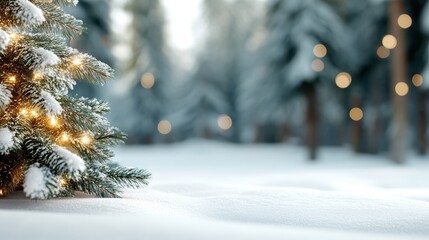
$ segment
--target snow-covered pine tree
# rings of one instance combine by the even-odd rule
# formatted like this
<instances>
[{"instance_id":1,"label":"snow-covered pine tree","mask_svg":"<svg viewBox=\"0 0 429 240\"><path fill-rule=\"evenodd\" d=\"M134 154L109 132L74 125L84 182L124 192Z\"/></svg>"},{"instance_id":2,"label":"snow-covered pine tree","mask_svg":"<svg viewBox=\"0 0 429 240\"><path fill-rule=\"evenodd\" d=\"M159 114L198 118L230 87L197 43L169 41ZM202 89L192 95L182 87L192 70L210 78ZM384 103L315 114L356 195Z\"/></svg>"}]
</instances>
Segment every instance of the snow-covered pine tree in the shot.
<instances>
[{"instance_id":1,"label":"snow-covered pine tree","mask_svg":"<svg viewBox=\"0 0 429 240\"><path fill-rule=\"evenodd\" d=\"M350 61L350 40L342 20L328 4L321 0L290 0L286 1L272 0L268 2L267 25L267 37L263 56L265 69L261 70L261 80L257 82L257 87L271 94L259 95L259 103L255 103L255 113L260 112L260 116L275 117L285 117L288 110L286 105L295 96L303 96L306 100L307 108L305 113L306 131L306 143L309 147L311 160L316 158L316 150L319 140L318 127L319 111L318 92L321 86L333 86L333 80L338 73L348 69ZM279 124L288 120L284 118L268 120L274 123Z\"/></svg>"},{"instance_id":2,"label":"snow-covered pine tree","mask_svg":"<svg viewBox=\"0 0 429 240\"><path fill-rule=\"evenodd\" d=\"M129 143L139 143L150 144L161 140L162 138L157 129L158 124L163 118L166 113L170 75L170 65L167 54L164 30L165 20L163 7L159 0L129 0L126 5L126 10L131 13L132 21L130 28L131 36L130 44L132 53L128 63L124 70L127 74L126 78L132 79L130 87L125 93L122 103L126 103L126 107L123 109L128 116L132 116L121 123L121 127L129 136Z\"/></svg>"},{"instance_id":3,"label":"snow-covered pine tree","mask_svg":"<svg viewBox=\"0 0 429 240\"><path fill-rule=\"evenodd\" d=\"M255 2L250 0L236 0L232 1L218 0L204 0L203 4L204 12L204 23L210 31L205 32L203 47L198 54L197 69L185 87L183 104L181 114L176 114L175 127L181 129L189 129L192 137L220 138L235 142L240 141L239 134L240 133L238 95L240 82L250 60L246 43L249 39L255 26L256 12Z\"/></svg>"},{"instance_id":4,"label":"snow-covered pine tree","mask_svg":"<svg viewBox=\"0 0 429 240\"><path fill-rule=\"evenodd\" d=\"M95 57L99 60L111 66L115 64L114 58L111 52L112 35L110 27L110 19L111 1L107 0L80 0L78 6L68 7L65 10L66 12L81 20L85 23L85 27L89 31L84 31L80 37L71 41L71 46ZM90 98L102 97L104 91L100 91L100 86L92 84L85 81L78 81L71 94L77 93L76 94Z\"/></svg>"},{"instance_id":5,"label":"snow-covered pine tree","mask_svg":"<svg viewBox=\"0 0 429 240\"><path fill-rule=\"evenodd\" d=\"M81 191L101 197L118 197L122 187L140 187L146 184L149 174L143 170L120 167L109 160L113 155L111 146L122 142L125 137L123 133L111 126L103 115L110 110L105 102L83 98L77 99L67 96L67 92L75 83L75 79L85 79L97 83L103 83L114 74L110 67L89 55L81 53L67 46L65 38L78 36L83 29L82 22L63 12L62 5L78 4L78 0L1 0L0 5L0 87L0 195L5 195L17 189L23 189L27 197L34 199L46 199L51 197L72 195L74 191Z\"/></svg>"}]
</instances>

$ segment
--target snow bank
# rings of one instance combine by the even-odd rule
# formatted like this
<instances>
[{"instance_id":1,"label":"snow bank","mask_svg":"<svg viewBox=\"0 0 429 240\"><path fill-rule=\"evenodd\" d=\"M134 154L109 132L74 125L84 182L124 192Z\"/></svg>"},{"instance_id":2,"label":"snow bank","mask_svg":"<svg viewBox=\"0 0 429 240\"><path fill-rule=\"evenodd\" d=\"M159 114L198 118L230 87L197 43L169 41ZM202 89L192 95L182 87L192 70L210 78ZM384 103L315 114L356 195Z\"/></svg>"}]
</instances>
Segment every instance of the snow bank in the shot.
<instances>
[{"instance_id":1,"label":"snow bank","mask_svg":"<svg viewBox=\"0 0 429 240\"><path fill-rule=\"evenodd\" d=\"M279 145L267 146L245 146L203 142L190 142L174 145L118 149L117 160L127 165L145 167L155 175L147 190L126 190L123 199L94 199L82 194L74 199L64 199L36 202L25 199L18 193L0 201L0 231L10 239L25 239L33 236L37 239L139 239L143 236L147 239L350 239L426 239L429 233L429 161L411 156L406 166L396 166L385 158L366 155L355 156L346 149L323 149L320 162L310 163L305 160L305 150L299 147ZM21 232L14 229L16 221L20 223Z\"/></svg>"}]
</instances>

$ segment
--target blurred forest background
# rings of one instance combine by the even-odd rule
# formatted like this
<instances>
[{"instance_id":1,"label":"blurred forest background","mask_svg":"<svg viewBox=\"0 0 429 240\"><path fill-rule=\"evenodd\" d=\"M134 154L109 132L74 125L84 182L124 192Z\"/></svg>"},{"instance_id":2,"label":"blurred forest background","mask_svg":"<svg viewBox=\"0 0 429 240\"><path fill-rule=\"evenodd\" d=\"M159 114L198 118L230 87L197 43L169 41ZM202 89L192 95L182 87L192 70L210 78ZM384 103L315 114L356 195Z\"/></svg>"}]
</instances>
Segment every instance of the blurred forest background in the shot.
<instances>
[{"instance_id":1,"label":"blurred forest background","mask_svg":"<svg viewBox=\"0 0 429 240\"><path fill-rule=\"evenodd\" d=\"M76 17L82 19L89 30L81 37L72 41L71 45L89 53L116 68L116 79L105 88L81 83L76 86L75 93L83 96L100 98L110 102L112 108L111 121L129 135L128 144L147 144L170 143L193 138L201 138L240 143L273 143L286 142L308 146L310 159L317 159L317 149L322 146L350 146L356 152L376 154L388 154L394 162L404 162L409 149L425 155L428 151L429 29L429 2L425 0L196 0L199 9L197 19L192 25L193 33L183 32L184 39L192 39L192 47L185 51L171 46L172 37L166 26L182 19L168 19L168 11L181 11L184 18L187 14L187 7L175 8L183 1L153 0L80 0L78 7L70 9Z\"/></svg>"}]
</instances>

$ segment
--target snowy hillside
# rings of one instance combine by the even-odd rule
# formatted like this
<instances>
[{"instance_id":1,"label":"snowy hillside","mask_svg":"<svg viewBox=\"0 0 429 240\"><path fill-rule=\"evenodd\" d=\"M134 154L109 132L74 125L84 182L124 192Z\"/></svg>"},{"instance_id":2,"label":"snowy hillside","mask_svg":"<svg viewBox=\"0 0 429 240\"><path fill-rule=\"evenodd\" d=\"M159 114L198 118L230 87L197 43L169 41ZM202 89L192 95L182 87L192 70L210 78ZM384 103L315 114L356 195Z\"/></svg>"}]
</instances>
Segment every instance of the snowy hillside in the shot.
<instances>
[{"instance_id":1,"label":"snowy hillside","mask_svg":"<svg viewBox=\"0 0 429 240\"><path fill-rule=\"evenodd\" d=\"M75 198L44 201L31 201L24 198L21 192L0 200L0 225L1 239L134 239L311 239L426 239L429 233L429 160L412 156L406 165L400 166L390 163L387 158L353 154L347 149L322 149L320 161L313 163L305 161L305 150L299 147L284 145L234 145L218 143L190 141L186 143L162 146L118 148L116 160L126 165L142 167L151 171L153 175L150 186L146 189L125 191L123 199L95 199L81 194Z\"/></svg>"}]
</instances>

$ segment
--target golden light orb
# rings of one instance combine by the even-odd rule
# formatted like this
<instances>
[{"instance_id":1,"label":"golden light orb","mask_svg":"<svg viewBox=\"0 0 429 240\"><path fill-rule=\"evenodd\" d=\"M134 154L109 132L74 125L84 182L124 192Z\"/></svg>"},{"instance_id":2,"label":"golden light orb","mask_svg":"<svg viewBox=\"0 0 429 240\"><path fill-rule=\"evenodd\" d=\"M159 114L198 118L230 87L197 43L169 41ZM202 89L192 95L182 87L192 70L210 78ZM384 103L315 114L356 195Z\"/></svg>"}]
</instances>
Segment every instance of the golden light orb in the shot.
<instances>
[{"instance_id":1,"label":"golden light orb","mask_svg":"<svg viewBox=\"0 0 429 240\"><path fill-rule=\"evenodd\" d=\"M74 56L71 61L71 63L77 66L81 65L83 63L82 58L78 56Z\"/></svg>"},{"instance_id":2,"label":"golden light orb","mask_svg":"<svg viewBox=\"0 0 429 240\"><path fill-rule=\"evenodd\" d=\"M160 121L157 127L158 131L163 135L166 135L170 133L172 129L172 126L170 122L166 120L161 120L163 121Z\"/></svg>"},{"instance_id":3,"label":"golden light orb","mask_svg":"<svg viewBox=\"0 0 429 240\"><path fill-rule=\"evenodd\" d=\"M382 58L380 59L385 59L389 57L390 55L390 50L384 47L385 46L381 46L377 49L377 53L378 57Z\"/></svg>"},{"instance_id":4,"label":"golden light orb","mask_svg":"<svg viewBox=\"0 0 429 240\"><path fill-rule=\"evenodd\" d=\"M352 82L352 78L350 74L346 72L342 72L337 75L335 80L336 84L339 88L345 89L345 88L349 87Z\"/></svg>"},{"instance_id":5,"label":"golden light orb","mask_svg":"<svg viewBox=\"0 0 429 240\"><path fill-rule=\"evenodd\" d=\"M384 35L382 42L383 46L388 49L394 49L397 45L397 40L395 36L389 34L385 36Z\"/></svg>"},{"instance_id":6,"label":"golden light orb","mask_svg":"<svg viewBox=\"0 0 429 240\"><path fill-rule=\"evenodd\" d=\"M225 114L223 114L219 116L217 121L219 128L221 128L223 130L227 130L231 128L233 124L232 118L229 116Z\"/></svg>"},{"instance_id":7,"label":"golden light orb","mask_svg":"<svg viewBox=\"0 0 429 240\"><path fill-rule=\"evenodd\" d=\"M59 140L64 143L69 141L70 139L70 135L66 132L62 132L60 136Z\"/></svg>"},{"instance_id":8,"label":"golden light orb","mask_svg":"<svg viewBox=\"0 0 429 240\"><path fill-rule=\"evenodd\" d=\"M327 54L327 47L326 49L325 45L322 44L318 44L314 46L313 51L314 55L319 58L322 58L326 56Z\"/></svg>"},{"instance_id":9,"label":"golden light orb","mask_svg":"<svg viewBox=\"0 0 429 240\"><path fill-rule=\"evenodd\" d=\"M325 66L322 60L320 59L315 59L312 63L312 67L313 71L318 72L319 72L323 71Z\"/></svg>"},{"instance_id":10,"label":"golden light orb","mask_svg":"<svg viewBox=\"0 0 429 240\"><path fill-rule=\"evenodd\" d=\"M92 141L92 139L90 135L86 133L85 133L83 134L82 134L80 138L80 142L85 145L87 145L91 143Z\"/></svg>"},{"instance_id":11,"label":"golden light orb","mask_svg":"<svg viewBox=\"0 0 429 240\"><path fill-rule=\"evenodd\" d=\"M410 28L413 22L412 17L411 19L410 15L406 14L401 14L398 18L397 23L398 21L398 24L401 28L406 29Z\"/></svg>"},{"instance_id":12,"label":"golden light orb","mask_svg":"<svg viewBox=\"0 0 429 240\"><path fill-rule=\"evenodd\" d=\"M143 74L140 81L143 88L148 89L152 88L155 84L155 76L151 73L146 73L144 74Z\"/></svg>"},{"instance_id":13,"label":"golden light orb","mask_svg":"<svg viewBox=\"0 0 429 240\"><path fill-rule=\"evenodd\" d=\"M27 108L21 108L19 112L21 114L19 115L27 116L29 112Z\"/></svg>"},{"instance_id":14,"label":"golden light orb","mask_svg":"<svg viewBox=\"0 0 429 240\"><path fill-rule=\"evenodd\" d=\"M408 84L404 82L400 82L396 84L395 89L396 94L398 94L400 96L406 96L408 94L409 90Z\"/></svg>"},{"instance_id":15,"label":"golden light orb","mask_svg":"<svg viewBox=\"0 0 429 240\"><path fill-rule=\"evenodd\" d=\"M349 113L350 118L354 121L359 121L363 119L364 115L364 114L361 108L355 107L356 108L352 108Z\"/></svg>"},{"instance_id":16,"label":"golden light orb","mask_svg":"<svg viewBox=\"0 0 429 240\"><path fill-rule=\"evenodd\" d=\"M17 77L14 75L12 75L8 77L8 82L11 83L16 83L17 81Z\"/></svg>"},{"instance_id":17,"label":"golden light orb","mask_svg":"<svg viewBox=\"0 0 429 240\"><path fill-rule=\"evenodd\" d=\"M40 115L38 110L36 109L31 109L29 113L30 113L31 117L34 117L35 118L39 116Z\"/></svg>"},{"instance_id":18,"label":"golden light orb","mask_svg":"<svg viewBox=\"0 0 429 240\"><path fill-rule=\"evenodd\" d=\"M422 75L418 74L414 74L412 78L412 84L413 82L414 86L419 87L423 85L424 80Z\"/></svg>"},{"instance_id":19,"label":"golden light orb","mask_svg":"<svg viewBox=\"0 0 429 240\"><path fill-rule=\"evenodd\" d=\"M59 122L57 118L58 117L52 116L49 118L49 126L55 128L59 126Z\"/></svg>"}]
</instances>

